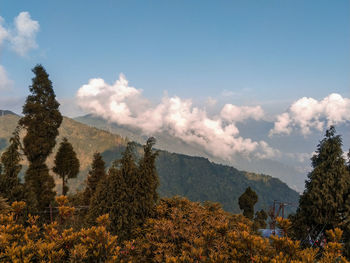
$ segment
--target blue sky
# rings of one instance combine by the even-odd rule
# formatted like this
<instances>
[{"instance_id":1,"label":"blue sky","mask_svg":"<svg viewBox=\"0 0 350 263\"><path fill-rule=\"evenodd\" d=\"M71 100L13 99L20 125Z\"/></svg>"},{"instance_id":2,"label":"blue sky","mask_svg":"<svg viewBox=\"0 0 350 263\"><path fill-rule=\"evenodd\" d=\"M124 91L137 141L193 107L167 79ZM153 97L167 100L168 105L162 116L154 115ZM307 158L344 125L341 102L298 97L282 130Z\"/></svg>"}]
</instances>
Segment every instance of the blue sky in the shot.
<instances>
[{"instance_id":1,"label":"blue sky","mask_svg":"<svg viewBox=\"0 0 350 263\"><path fill-rule=\"evenodd\" d=\"M286 108L290 102L304 96L320 99L333 92L349 97L350 91L350 1L344 1L198 1L24 1L0 0L0 15L10 27L15 17L22 11L28 11L32 19L39 22L40 28L36 40L39 48L29 51L25 58L19 56L5 47L1 48L0 61L15 84L7 96L21 96L27 92L31 77L30 69L37 63L42 63L50 74L58 98L74 97L77 90L91 78L100 77L112 84L120 72L124 73L132 85L144 91L144 95L150 99L159 100L166 89L170 95L203 100L207 97L216 97L224 91L229 91L237 95L229 97L230 102L237 104L274 104Z\"/></svg>"}]
</instances>

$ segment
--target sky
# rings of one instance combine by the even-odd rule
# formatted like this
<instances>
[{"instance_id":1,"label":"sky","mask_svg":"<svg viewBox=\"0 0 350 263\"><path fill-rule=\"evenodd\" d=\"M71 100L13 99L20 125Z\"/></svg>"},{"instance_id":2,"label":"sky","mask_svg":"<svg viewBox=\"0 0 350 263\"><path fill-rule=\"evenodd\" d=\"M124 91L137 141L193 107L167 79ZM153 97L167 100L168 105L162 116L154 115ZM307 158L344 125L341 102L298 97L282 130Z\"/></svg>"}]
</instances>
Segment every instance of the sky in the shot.
<instances>
[{"instance_id":1,"label":"sky","mask_svg":"<svg viewBox=\"0 0 350 263\"><path fill-rule=\"evenodd\" d=\"M276 0L208 1L204 0L96 1L81 0L69 1L24 1L0 0L0 108L14 110L19 114L33 76L31 69L38 63L42 64L49 74L63 114L73 117L87 113L93 113L114 122L135 127L147 132L165 131L188 142L200 144L212 150L214 154L224 156L236 153L248 154L253 153L260 158L272 158L282 152L268 141L275 136L289 136L297 134L306 139L316 131L322 131L331 124L340 124L349 127L350 113L350 2L346 0L333 1L313 0ZM248 120L257 121L266 120L273 122L273 126L265 135L265 139L246 138L237 128L237 124Z\"/></svg>"}]
</instances>

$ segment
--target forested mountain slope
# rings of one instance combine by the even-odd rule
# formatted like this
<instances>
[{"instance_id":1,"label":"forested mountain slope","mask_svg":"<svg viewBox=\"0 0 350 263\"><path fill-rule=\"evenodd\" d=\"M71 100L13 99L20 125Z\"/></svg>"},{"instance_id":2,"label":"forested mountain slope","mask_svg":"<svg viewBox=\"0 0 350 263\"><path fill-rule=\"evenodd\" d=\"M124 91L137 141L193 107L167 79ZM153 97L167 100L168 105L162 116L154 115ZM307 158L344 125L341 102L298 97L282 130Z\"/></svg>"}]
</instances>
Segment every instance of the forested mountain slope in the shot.
<instances>
[{"instance_id":1,"label":"forested mountain slope","mask_svg":"<svg viewBox=\"0 0 350 263\"><path fill-rule=\"evenodd\" d=\"M278 179L268 176L249 173L238 170L232 167L216 164L209 161L205 158L199 157L193 157L185 155L160 151L157 161L157 168L160 179L160 183L159 192L161 196L165 196L182 195L194 201L208 201L220 202L227 211L231 211L236 213L240 212L238 205L238 198L245 190L249 186L253 188L257 193L259 197L259 201L256 207L258 209L263 208L267 209L273 202L273 200L278 200L286 202L297 203L299 197L298 193L291 189L284 183ZM119 158L126 145L126 141L123 137L82 124L69 118L64 118L63 122L59 130L60 134L58 141L59 143L65 136L71 142L81 163L81 171L78 178L70 181L70 189L83 188L88 169L92 159L93 153L97 151L101 152L108 165L114 160ZM6 147L8 140L17 124L19 117L15 115L9 114L0 117L0 153ZM54 153L48 159L48 166L52 167ZM55 177L59 189L61 181ZM136 144L139 152L141 150L140 145ZM55 150L57 150L58 144L57 143Z\"/></svg>"},{"instance_id":2,"label":"forested mountain slope","mask_svg":"<svg viewBox=\"0 0 350 263\"><path fill-rule=\"evenodd\" d=\"M252 159L240 154L231 155L229 159L222 158L213 155L201 146L194 143L186 142L163 131L152 134L146 134L137 128L120 125L116 123L112 123L100 117L90 114L74 118L74 119L82 123L126 137L135 142L143 143L147 138L147 136L153 136L157 138L157 148L166 151L193 156L198 156L206 158L213 162L236 167L237 169L262 174L268 174L281 180L289 185L293 189L302 192L304 188L304 184L306 177L306 173L298 171L295 167L299 166L290 158L286 159L284 163L280 161L269 159L260 159L256 158ZM238 124L240 132L244 137L251 138L258 141L267 139L263 135L267 135L273 127L273 123L265 121L260 121L258 126L253 122L248 121L243 123ZM296 146L291 142L286 147L285 152ZM278 141L278 145L282 144L282 141Z\"/></svg>"}]
</instances>

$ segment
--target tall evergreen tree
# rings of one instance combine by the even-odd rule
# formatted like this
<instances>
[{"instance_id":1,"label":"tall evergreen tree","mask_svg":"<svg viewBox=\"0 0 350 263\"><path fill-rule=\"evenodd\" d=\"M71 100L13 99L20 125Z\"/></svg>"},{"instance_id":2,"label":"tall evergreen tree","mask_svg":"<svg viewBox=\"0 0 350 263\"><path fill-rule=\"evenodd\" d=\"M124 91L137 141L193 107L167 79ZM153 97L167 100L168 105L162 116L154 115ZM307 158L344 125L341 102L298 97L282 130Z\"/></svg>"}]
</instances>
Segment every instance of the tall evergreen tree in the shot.
<instances>
[{"instance_id":1,"label":"tall evergreen tree","mask_svg":"<svg viewBox=\"0 0 350 263\"><path fill-rule=\"evenodd\" d=\"M245 190L245 191L239 198L239 206L243 211L243 215L248 218L252 220L254 216L254 206L257 202L258 201L258 197L256 193L249 187Z\"/></svg>"},{"instance_id":2,"label":"tall evergreen tree","mask_svg":"<svg viewBox=\"0 0 350 263\"><path fill-rule=\"evenodd\" d=\"M104 160L99 152L95 152L93 156L93 160L91 165L91 169L89 171L86 183L87 183L86 187L84 191L84 203L89 206L90 201L97 189L98 183L103 179L106 177L105 164Z\"/></svg>"},{"instance_id":3,"label":"tall evergreen tree","mask_svg":"<svg viewBox=\"0 0 350 263\"><path fill-rule=\"evenodd\" d=\"M158 155L158 151L154 151L152 148L156 142L155 138L151 137L147 141L145 145L143 146L144 150L144 156L140 159L138 168L139 172L139 194L139 207L140 205L139 214L139 218L143 221L150 216L157 201L159 197L157 191L159 185L159 181L156 169L155 160Z\"/></svg>"},{"instance_id":4,"label":"tall evergreen tree","mask_svg":"<svg viewBox=\"0 0 350 263\"><path fill-rule=\"evenodd\" d=\"M316 154L311 158L313 170L308 175L308 180L306 181L304 193L300 196L299 207L296 214L293 218L293 224L295 229L299 229L299 237L303 236L307 230L312 231L310 234L314 239L321 231L343 226L345 216L350 210L346 206L346 196L349 191L350 181L350 176L343 156L341 136L337 135L333 125L325 132L325 138L321 141L317 147Z\"/></svg>"},{"instance_id":5,"label":"tall evergreen tree","mask_svg":"<svg viewBox=\"0 0 350 263\"><path fill-rule=\"evenodd\" d=\"M54 160L55 166L53 167L53 171L57 174L59 175L62 180L62 195L66 195L68 191L69 187L68 189L67 183L68 179L76 178L79 172L80 164L72 145L68 142L67 138L63 138L63 140L60 144L60 146Z\"/></svg>"},{"instance_id":6,"label":"tall evergreen tree","mask_svg":"<svg viewBox=\"0 0 350 263\"><path fill-rule=\"evenodd\" d=\"M120 240L125 240L130 238L138 225L137 218L136 218L138 209L137 200L137 187L138 182L137 177L137 169L133 152L133 144L129 142L120 160L116 160L110 168L106 177L100 179L94 192L90 202L88 214L88 222L94 222L97 217L105 213L109 213L111 222L111 230L118 235Z\"/></svg>"},{"instance_id":7,"label":"tall evergreen tree","mask_svg":"<svg viewBox=\"0 0 350 263\"><path fill-rule=\"evenodd\" d=\"M56 138L58 135L58 129L62 121L62 116L59 110L59 104L56 100L55 96L49 76L41 65L36 65L32 71L36 75L32 80L32 84L30 88L31 95L27 97L25 105L23 107L23 116L18 123L26 129L26 134L23 140L23 150L29 162L29 166L25 175L26 198L29 206L32 211L36 211L41 210L48 206L54 199L55 193L53 189L55 185L53 177L49 173L48 167L45 163L46 159L52 151L56 143Z\"/></svg>"},{"instance_id":8,"label":"tall evergreen tree","mask_svg":"<svg viewBox=\"0 0 350 263\"><path fill-rule=\"evenodd\" d=\"M10 145L6 150L1 156L0 160L2 168L0 172L0 194L10 202L10 203L21 200L23 197L23 185L20 183L19 174L23 166L20 163L21 159L20 148L21 146L19 134L21 128L18 126L13 133L13 135L10 139Z\"/></svg>"},{"instance_id":9,"label":"tall evergreen tree","mask_svg":"<svg viewBox=\"0 0 350 263\"><path fill-rule=\"evenodd\" d=\"M111 206L110 217L112 223L111 226L113 232L117 233L120 239L124 240L132 238L136 229L141 223L138 217L138 212L140 209L139 184L139 177L134 154L134 143L128 143L121 159L116 164L117 169L111 171L110 178L110 186L114 186L109 193L115 197Z\"/></svg>"},{"instance_id":10,"label":"tall evergreen tree","mask_svg":"<svg viewBox=\"0 0 350 263\"><path fill-rule=\"evenodd\" d=\"M99 182L95 193L91 199L88 216L90 223L98 216L104 213L109 213L111 222L111 230L118 235L120 240L126 240L135 237L138 229L144 222L146 218L150 216L158 198L157 187L159 183L155 167L155 159L158 154L151 149L156 141L153 138L149 139L144 147L144 155L140 160L138 165L136 165L133 142L128 144L120 160L114 162L113 166L109 170L107 176Z\"/></svg>"}]
</instances>

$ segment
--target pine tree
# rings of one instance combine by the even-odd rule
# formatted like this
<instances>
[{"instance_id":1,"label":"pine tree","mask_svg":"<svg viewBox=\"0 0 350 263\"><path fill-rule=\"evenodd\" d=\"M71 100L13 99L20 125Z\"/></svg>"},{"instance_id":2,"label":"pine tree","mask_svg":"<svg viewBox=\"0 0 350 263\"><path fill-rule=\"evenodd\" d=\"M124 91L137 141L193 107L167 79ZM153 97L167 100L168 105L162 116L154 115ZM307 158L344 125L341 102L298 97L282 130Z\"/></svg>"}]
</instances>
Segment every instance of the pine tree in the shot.
<instances>
[{"instance_id":1,"label":"pine tree","mask_svg":"<svg viewBox=\"0 0 350 263\"><path fill-rule=\"evenodd\" d=\"M55 185L53 177L49 173L49 171L45 162L47 158L52 151L56 143L56 138L58 135L58 129L62 121L62 116L59 111L59 104L55 98L55 94L52 87L52 83L49 79L49 77L42 65L38 65L32 70L35 75L32 81L30 88L31 95L27 97L25 105L23 107L23 116L18 123L26 129L26 134L23 140L23 150L29 162L29 166L25 175L26 198L29 208L33 211L42 210L54 201L55 192L53 190Z\"/></svg>"},{"instance_id":2,"label":"pine tree","mask_svg":"<svg viewBox=\"0 0 350 263\"><path fill-rule=\"evenodd\" d=\"M63 138L63 140L60 144L60 146L54 160L55 166L54 165L53 170L62 180L62 195L66 195L68 191L69 187L68 189L67 183L68 179L76 178L79 172L80 164L80 163L72 146L68 141L67 138Z\"/></svg>"},{"instance_id":3,"label":"pine tree","mask_svg":"<svg viewBox=\"0 0 350 263\"><path fill-rule=\"evenodd\" d=\"M305 185L305 189L299 201L299 207L295 216L293 224L296 229L299 229L299 237L305 236L305 230L313 231L309 234L314 238L322 231L342 226L345 216L350 210L346 206L346 196L349 191L350 181L350 176L343 157L342 144L341 136L337 135L334 126L331 126L326 132L324 139L320 141L315 155L311 158L313 170L308 175L308 179Z\"/></svg>"},{"instance_id":4,"label":"pine tree","mask_svg":"<svg viewBox=\"0 0 350 263\"><path fill-rule=\"evenodd\" d=\"M14 130L13 135L10 139L10 145L6 150L1 156L0 161L2 167L0 173L0 194L10 202L10 203L21 200L23 197L23 185L20 183L19 174L23 166L20 163L21 159L20 148L21 147L19 134L20 130L20 127L16 127L15 132Z\"/></svg>"},{"instance_id":5,"label":"pine tree","mask_svg":"<svg viewBox=\"0 0 350 263\"><path fill-rule=\"evenodd\" d=\"M252 220L254 216L254 206L257 202L258 201L258 197L256 193L249 187L245 190L245 191L239 198L239 206L242 211L243 209L243 215L248 218Z\"/></svg>"},{"instance_id":6,"label":"pine tree","mask_svg":"<svg viewBox=\"0 0 350 263\"><path fill-rule=\"evenodd\" d=\"M91 169L89 171L86 184L87 183L86 187L84 191L84 204L89 205L91 199L95 193L99 182L106 177L105 164L105 163L100 153L96 152L93 156L93 160L91 165Z\"/></svg>"},{"instance_id":7,"label":"pine tree","mask_svg":"<svg viewBox=\"0 0 350 263\"><path fill-rule=\"evenodd\" d=\"M133 237L136 229L140 226L141 223L138 217L138 213L140 209L139 184L139 177L135 160L134 151L134 144L129 142L119 162L116 162L115 169L111 171L109 181L110 179L110 196L114 196L112 206L111 204L110 218L112 223L111 226L112 231L116 233L122 241Z\"/></svg>"},{"instance_id":8,"label":"pine tree","mask_svg":"<svg viewBox=\"0 0 350 263\"><path fill-rule=\"evenodd\" d=\"M99 216L105 213L109 213L111 222L111 230L118 235L119 240L127 240L136 236L138 230L142 225L147 217L151 216L154 207L158 199L157 188L159 183L155 165L155 159L158 153L153 151L152 148L155 142L154 138L150 138L144 147L144 154L137 166L135 159L135 143L128 143L121 159L114 162L112 167L109 170L107 176L100 180L90 203L88 215L88 221L93 222Z\"/></svg>"},{"instance_id":9,"label":"pine tree","mask_svg":"<svg viewBox=\"0 0 350 263\"><path fill-rule=\"evenodd\" d=\"M152 214L153 209L157 202L159 197L157 191L159 185L159 181L156 169L155 160L158 155L158 151L153 151L152 147L153 147L156 142L155 138L151 137L147 141L145 145L143 146L144 150L144 154L139 163L139 168L138 166L139 174L139 193L138 193L140 201L139 204L140 207L139 212L139 216L142 222L143 221Z\"/></svg>"}]
</instances>

